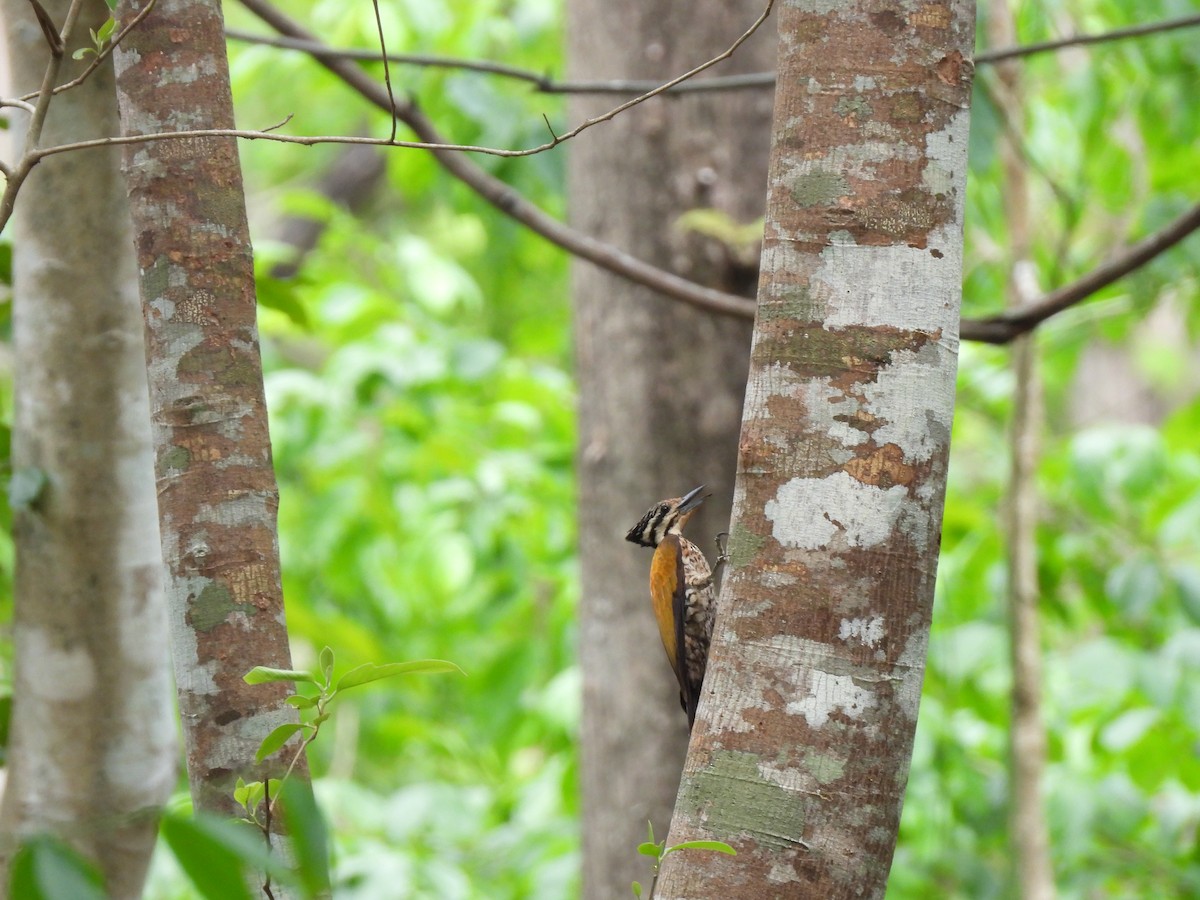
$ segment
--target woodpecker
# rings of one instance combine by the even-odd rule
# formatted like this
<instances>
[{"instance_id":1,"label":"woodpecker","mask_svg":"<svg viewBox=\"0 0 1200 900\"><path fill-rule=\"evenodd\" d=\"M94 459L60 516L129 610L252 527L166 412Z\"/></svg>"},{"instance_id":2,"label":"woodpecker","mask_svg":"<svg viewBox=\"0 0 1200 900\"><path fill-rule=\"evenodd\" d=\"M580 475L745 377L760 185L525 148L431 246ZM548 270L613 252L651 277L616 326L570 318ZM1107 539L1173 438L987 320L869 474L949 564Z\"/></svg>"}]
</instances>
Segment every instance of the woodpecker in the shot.
<instances>
[{"instance_id":1,"label":"woodpecker","mask_svg":"<svg viewBox=\"0 0 1200 900\"><path fill-rule=\"evenodd\" d=\"M708 496L701 485L681 497L662 501L653 506L626 535L626 540L647 547L655 548L649 578L652 605L665 651L679 684L681 704L687 716L689 729L693 726L705 672L716 604L713 574L704 553L681 533L686 522Z\"/></svg>"}]
</instances>

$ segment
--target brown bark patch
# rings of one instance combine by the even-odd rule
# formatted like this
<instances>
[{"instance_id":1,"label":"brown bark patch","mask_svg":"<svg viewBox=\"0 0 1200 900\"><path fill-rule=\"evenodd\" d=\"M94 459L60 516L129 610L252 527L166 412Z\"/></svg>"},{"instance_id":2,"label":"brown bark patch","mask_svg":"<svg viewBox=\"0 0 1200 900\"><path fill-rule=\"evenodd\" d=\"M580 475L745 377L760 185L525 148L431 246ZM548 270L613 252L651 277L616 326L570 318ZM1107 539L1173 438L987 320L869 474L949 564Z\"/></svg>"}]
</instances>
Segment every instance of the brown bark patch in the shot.
<instances>
[{"instance_id":1,"label":"brown bark patch","mask_svg":"<svg viewBox=\"0 0 1200 900\"><path fill-rule=\"evenodd\" d=\"M897 485L907 486L913 482L916 472L915 467L905 464L903 450L894 443L890 443L850 460L844 467L845 471L860 482L877 486L885 489Z\"/></svg>"}]
</instances>

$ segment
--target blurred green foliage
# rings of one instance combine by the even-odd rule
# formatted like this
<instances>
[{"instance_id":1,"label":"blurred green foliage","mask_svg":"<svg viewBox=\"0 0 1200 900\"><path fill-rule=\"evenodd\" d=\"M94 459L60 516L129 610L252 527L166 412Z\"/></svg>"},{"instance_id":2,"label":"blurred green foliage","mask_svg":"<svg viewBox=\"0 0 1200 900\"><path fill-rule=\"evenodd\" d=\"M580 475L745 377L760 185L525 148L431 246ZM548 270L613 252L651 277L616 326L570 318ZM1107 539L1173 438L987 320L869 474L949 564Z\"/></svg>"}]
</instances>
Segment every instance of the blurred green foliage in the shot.
<instances>
[{"instance_id":1,"label":"blurred green foliage","mask_svg":"<svg viewBox=\"0 0 1200 900\"><path fill-rule=\"evenodd\" d=\"M319 173L338 163L337 147L301 149L256 142L241 146L261 268L262 328L275 458L281 487L280 540L296 667L311 667L327 643L345 664L432 657L457 661L467 678L391 681L344 699L311 754L318 798L332 837L337 897L564 898L577 894L579 853L573 405L565 256L476 200L421 152L388 153L386 176L367 208L353 215L313 193ZM1063 898L1200 896L1200 416L1193 340L1200 320L1194 245L1157 261L1041 330L1048 417L1040 480L1044 518L1038 537L1043 594L1046 712L1050 741L1046 791L1056 874ZM916 747L889 897L1009 897L1006 772L1009 673L1000 518L1008 466L1002 448L1013 387L1004 349L964 345L935 620ZM1188 31L1027 59L1026 152L1034 172L1035 262L1047 290L1089 271L1115 246L1158 228L1195 201L1200 41ZM558 0L395 0L382 5L390 50L497 60L559 75L562 70ZM240 125L259 128L293 112L292 133L387 133L387 123L301 54L234 42L231 59ZM517 83L454 70L397 66L392 77L453 140L516 148L544 141L543 113L562 132L561 102ZM1004 126L985 92L976 92L967 216L966 315L985 315L1002 305L1007 237L996 148ZM1169 414L1160 426L1072 422L1081 386L1080 361L1098 345L1118 354ZM1052 0L1017 4L1019 39L1029 42L1194 12L1191 0ZM371 47L377 39L371 5L305 0L287 7L333 45ZM564 209L562 151L520 160L474 159L557 215ZM280 217L298 212L320 220L326 231L293 281L268 278ZM160 851L148 897L191 897L177 863ZM1169 340L1140 326L1150 309L1170 308L1180 334ZM0 603L11 606L12 541L0 536ZM234 5L230 25L265 30Z\"/></svg>"}]
</instances>

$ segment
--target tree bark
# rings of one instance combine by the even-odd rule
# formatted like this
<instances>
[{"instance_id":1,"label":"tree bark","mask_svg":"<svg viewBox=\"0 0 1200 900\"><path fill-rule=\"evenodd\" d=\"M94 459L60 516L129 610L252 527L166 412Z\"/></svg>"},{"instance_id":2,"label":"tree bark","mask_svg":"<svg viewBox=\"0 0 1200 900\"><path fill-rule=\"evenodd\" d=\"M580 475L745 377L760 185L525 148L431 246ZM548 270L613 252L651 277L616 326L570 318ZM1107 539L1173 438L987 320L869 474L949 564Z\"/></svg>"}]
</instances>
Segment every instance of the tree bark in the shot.
<instances>
[{"instance_id":1,"label":"tree bark","mask_svg":"<svg viewBox=\"0 0 1200 900\"><path fill-rule=\"evenodd\" d=\"M740 446L728 575L720 603L706 686L667 843L714 838L734 845L737 857L687 850L666 857L656 898L883 897L895 843L921 691L932 602L954 397L974 7L963 0L867 2L846 5L787 4L780 9L781 58L758 311Z\"/></svg>"},{"instance_id":2,"label":"tree bark","mask_svg":"<svg viewBox=\"0 0 1200 900\"><path fill-rule=\"evenodd\" d=\"M750 324L703 313L577 261L573 279L580 432L581 662L584 674L583 775L584 895L592 900L628 896L632 879L648 880L645 858L635 854L648 820L665 833L686 747L687 727L676 684L660 644L649 601L649 555L621 538L651 504L705 483L714 494L687 528L693 540L711 555L715 533L727 530L738 425L748 359ZM679 96L643 105L575 140L569 148L569 203L575 228L705 284L749 294L756 276L756 242L752 239L748 261L736 239L693 230L681 216L691 210L715 210L718 229L756 223L762 215L772 95L764 93ZM763 10L760 0L697 7L658 0L574 0L567 8L572 77L664 78L677 74L724 50ZM765 28L720 69L725 74L773 67L774 37ZM604 111L611 98L573 100L572 120Z\"/></svg>"},{"instance_id":3,"label":"tree bark","mask_svg":"<svg viewBox=\"0 0 1200 900\"><path fill-rule=\"evenodd\" d=\"M157 829L157 811L175 785L176 766L144 354L126 198L115 149L48 158L25 183L13 220L14 270L13 332L16 372L13 448L15 580L13 709L7 783L0 819L6 860L20 837L45 830L59 835L99 865L112 898L139 898ZM42 135L42 145L100 137L115 132L117 116L111 66L103 66L82 86L53 99ZM4 3L15 93L39 88L49 59L47 42L27 2ZM100 28L108 9L98 0L88 3L65 53L89 44L87 27ZM68 0L45 0L44 6L58 27L65 21Z\"/></svg>"},{"instance_id":4,"label":"tree bark","mask_svg":"<svg viewBox=\"0 0 1200 900\"><path fill-rule=\"evenodd\" d=\"M280 776L295 748L292 743L260 766L253 763L258 744L274 728L297 717L283 702L288 691L282 683L248 686L241 678L253 665L291 668L280 581L277 535L278 491L272 466L257 329L252 257L236 142L212 138L129 145L125 157L141 283L171 639L191 792L197 808L225 814L237 813L232 794L239 775L248 781ZM115 52L122 130L126 135L188 129L234 127L220 8L216 0L160 0L156 8ZM129 20L145 0L121 5L121 20Z\"/></svg>"}]
</instances>

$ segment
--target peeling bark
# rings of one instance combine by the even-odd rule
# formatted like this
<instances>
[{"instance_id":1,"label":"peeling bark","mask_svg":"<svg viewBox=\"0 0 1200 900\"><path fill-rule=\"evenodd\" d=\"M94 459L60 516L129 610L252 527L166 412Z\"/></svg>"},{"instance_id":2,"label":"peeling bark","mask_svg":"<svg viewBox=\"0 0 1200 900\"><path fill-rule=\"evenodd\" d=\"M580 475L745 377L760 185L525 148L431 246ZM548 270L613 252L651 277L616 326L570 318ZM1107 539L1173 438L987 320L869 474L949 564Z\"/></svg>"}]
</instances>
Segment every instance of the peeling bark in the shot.
<instances>
[{"instance_id":1,"label":"peeling bark","mask_svg":"<svg viewBox=\"0 0 1200 900\"><path fill-rule=\"evenodd\" d=\"M714 494L688 526L689 536L710 555L715 534L728 528L737 435L750 343L749 324L699 311L578 261L573 270L574 325L580 394L579 437L581 597L580 653L584 683L582 751L584 895L595 900L628 896L632 880L649 881L649 861L635 852L649 820L665 834L689 736L676 682L661 646L649 600L649 556L621 538L652 503L705 483ZM714 94L668 98L643 105L572 142L569 149L569 199L572 222L580 230L706 285L746 292L753 288L754 258L746 266L728 243L684 226L680 216L693 209L716 211L719 221L753 225L762 215L771 107L770 94L753 97ZM571 70L576 78L620 76L663 78L685 70L723 50L762 12L759 0L695 7L658 0L574 0L568 7ZM765 28L732 57L724 71L753 71L773 64L774 39ZM611 99L590 97L572 100L572 121L610 107Z\"/></svg>"},{"instance_id":2,"label":"peeling bark","mask_svg":"<svg viewBox=\"0 0 1200 900\"><path fill-rule=\"evenodd\" d=\"M703 695L668 843L709 838L731 843L737 857L688 850L666 858L657 898L882 897L895 844L923 677L941 523L956 368L974 5L964 1L831 4L809 0L780 8L780 64L759 304L741 437L730 555Z\"/></svg>"},{"instance_id":3,"label":"peeling bark","mask_svg":"<svg viewBox=\"0 0 1200 900\"><path fill-rule=\"evenodd\" d=\"M272 466L257 329L252 259L236 143L227 139L192 139L128 146L125 159L140 272L170 630L191 791L197 808L229 814L235 811L232 795L236 779L258 780L281 775L293 744L258 767L253 763L258 744L272 729L297 715L282 702L288 691L283 684L248 686L241 678L252 665L290 668L281 590L276 527L278 491ZM123 133L140 134L171 130L234 127L220 7L215 0L160 0L157 7L114 53ZM122 20L130 18L145 0L120 6Z\"/></svg>"},{"instance_id":4,"label":"peeling bark","mask_svg":"<svg viewBox=\"0 0 1200 900\"><path fill-rule=\"evenodd\" d=\"M112 898L138 898L156 837L158 809L176 784L176 743L170 692L144 355L126 200L116 150L46 158L25 183L13 219L14 261L13 337L16 377L12 462L17 483L42 486L14 505L15 578L13 711L6 787L0 821L5 865L16 842L30 833L51 831L98 864ZM117 117L111 67L105 65L81 86L53 100L42 136L43 145L87 139L115 132ZM10 49L13 94L39 88L49 59L46 40L27 2L7 0L3 8ZM65 52L67 59L108 16L103 2L88 3ZM44 0L46 12L59 25L65 20L68 0ZM18 127L25 115L8 109Z\"/></svg>"}]
</instances>

